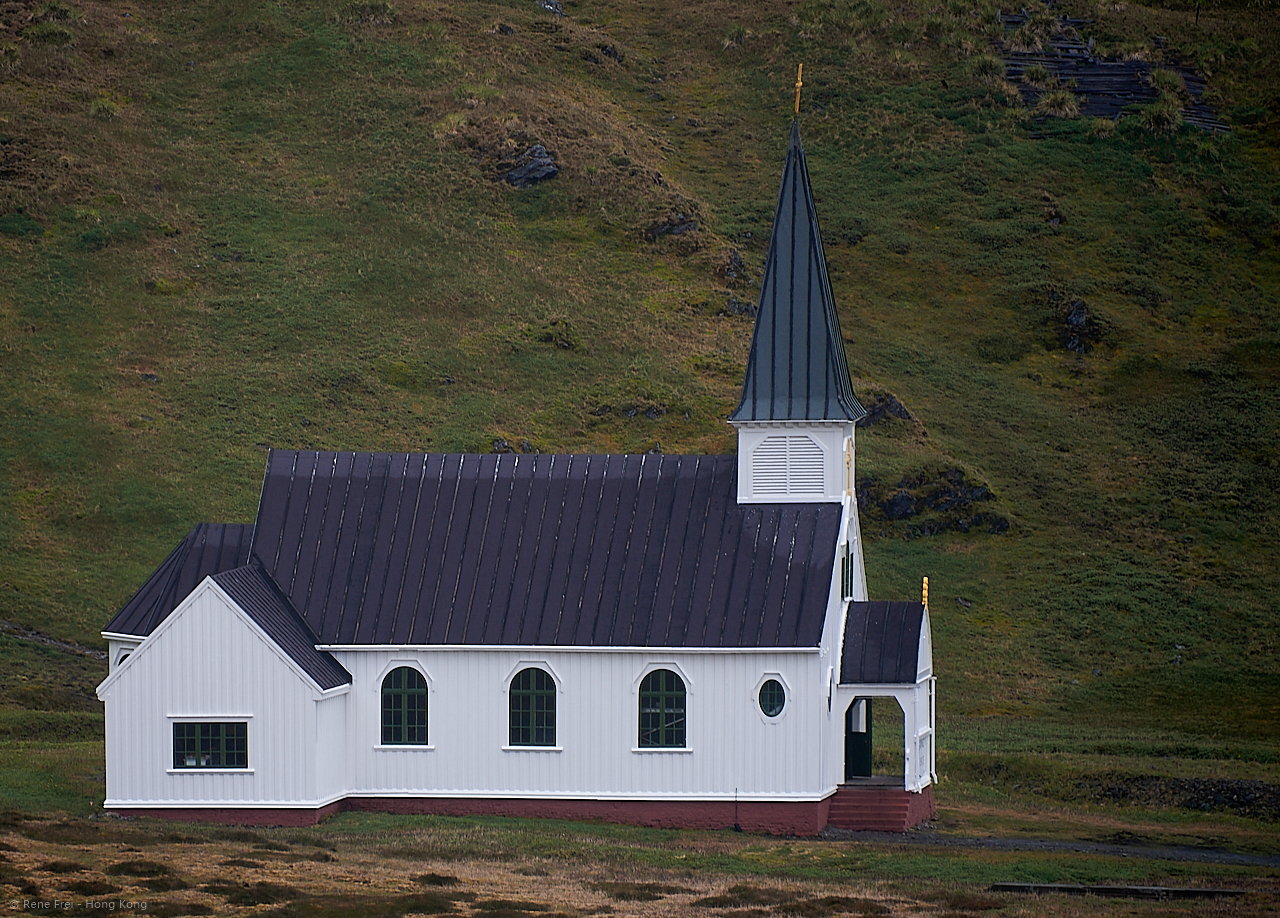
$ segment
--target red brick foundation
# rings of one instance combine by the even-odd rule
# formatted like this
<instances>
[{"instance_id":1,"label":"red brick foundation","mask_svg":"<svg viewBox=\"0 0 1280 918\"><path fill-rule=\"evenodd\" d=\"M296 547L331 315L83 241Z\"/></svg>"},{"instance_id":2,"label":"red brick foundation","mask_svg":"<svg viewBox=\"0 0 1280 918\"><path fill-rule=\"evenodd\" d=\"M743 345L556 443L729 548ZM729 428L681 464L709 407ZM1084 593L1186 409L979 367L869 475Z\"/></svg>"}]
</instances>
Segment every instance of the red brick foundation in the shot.
<instances>
[{"instance_id":1,"label":"red brick foundation","mask_svg":"<svg viewBox=\"0 0 1280 918\"><path fill-rule=\"evenodd\" d=\"M314 825L341 811L359 811L414 815L486 815L604 822L670 828L725 829L737 825L746 832L793 835L817 835L829 824L841 828L901 832L933 816L936 811L931 788L912 794L900 788L842 786L833 797L812 802L706 801L584 800L523 798L436 798L350 797L316 809L269 808L130 808L114 810L120 814L216 824L289 827Z\"/></svg>"},{"instance_id":2,"label":"red brick foundation","mask_svg":"<svg viewBox=\"0 0 1280 918\"><path fill-rule=\"evenodd\" d=\"M111 809L116 813L127 816L141 816L182 821L234 825L289 827L311 826L343 810L345 802L340 800L322 807L313 809L295 808L133 808Z\"/></svg>"},{"instance_id":3,"label":"red brick foundation","mask_svg":"<svg viewBox=\"0 0 1280 918\"><path fill-rule=\"evenodd\" d=\"M490 815L606 822L668 828L724 829L739 825L743 831L772 834L816 835L827 825L828 800L805 802L773 802L693 801L594 800L471 798L408 798L354 797L347 799L345 809L407 814L458 815Z\"/></svg>"}]
</instances>

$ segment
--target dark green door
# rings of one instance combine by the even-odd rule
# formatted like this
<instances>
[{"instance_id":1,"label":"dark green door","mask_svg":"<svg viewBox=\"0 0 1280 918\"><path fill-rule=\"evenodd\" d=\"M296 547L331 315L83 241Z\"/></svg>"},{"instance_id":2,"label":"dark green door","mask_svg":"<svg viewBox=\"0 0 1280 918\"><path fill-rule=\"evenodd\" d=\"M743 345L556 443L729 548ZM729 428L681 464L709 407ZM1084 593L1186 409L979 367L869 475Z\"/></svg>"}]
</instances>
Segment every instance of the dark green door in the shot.
<instances>
[{"instance_id":1,"label":"dark green door","mask_svg":"<svg viewBox=\"0 0 1280 918\"><path fill-rule=\"evenodd\" d=\"M870 777L872 773L872 723L871 698L855 699L846 711L845 762L845 780L859 777Z\"/></svg>"}]
</instances>

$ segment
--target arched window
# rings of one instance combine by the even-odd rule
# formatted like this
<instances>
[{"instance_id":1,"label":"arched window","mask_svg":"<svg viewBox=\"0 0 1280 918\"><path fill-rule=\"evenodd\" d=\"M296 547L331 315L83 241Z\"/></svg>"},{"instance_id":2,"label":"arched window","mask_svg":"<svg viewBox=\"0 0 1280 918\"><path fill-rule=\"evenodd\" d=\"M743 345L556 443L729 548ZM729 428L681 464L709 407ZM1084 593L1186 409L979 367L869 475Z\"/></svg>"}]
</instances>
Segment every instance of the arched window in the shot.
<instances>
[{"instance_id":1,"label":"arched window","mask_svg":"<svg viewBox=\"0 0 1280 918\"><path fill-rule=\"evenodd\" d=\"M427 745L427 686L423 675L412 667L398 667L388 674L382 684L382 724L381 741L383 745Z\"/></svg>"},{"instance_id":2,"label":"arched window","mask_svg":"<svg viewBox=\"0 0 1280 918\"><path fill-rule=\"evenodd\" d=\"M531 667L522 670L512 679L510 690L510 746L556 746L556 684L550 674L539 668Z\"/></svg>"},{"instance_id":3,"label":"arched window","mask_svg":"<svg viewBox=\"0 0 1280 918\"><path fill-rule=\"evenodd\" d=\"M662 747L684 748L686 744L686 691L684 683L680 676L670 670L656 670L646 675L640 686L639 709L639 746L643 748Z\"/></svg>"}]
</instances>

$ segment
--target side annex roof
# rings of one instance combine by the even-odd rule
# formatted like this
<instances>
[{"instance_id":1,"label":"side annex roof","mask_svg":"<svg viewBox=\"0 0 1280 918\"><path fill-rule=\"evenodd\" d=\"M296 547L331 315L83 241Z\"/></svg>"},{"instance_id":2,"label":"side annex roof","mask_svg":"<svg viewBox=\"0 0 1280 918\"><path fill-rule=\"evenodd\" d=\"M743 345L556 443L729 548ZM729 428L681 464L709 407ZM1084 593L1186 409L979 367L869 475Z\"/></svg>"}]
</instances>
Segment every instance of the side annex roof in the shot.
<instances>
[{"instance_id":1,"label":"side annex roof","mask_svg":"<svg viewBox=\"0 0 1280 918\"><path fill-rule=\"evenodd\" d=\"M251 564L213 575L212 579L268 636L282 650L324 691L352 683L352 676L329 652L317 650L315 637L271 578L256 564Z\"/></svg>"},{"instance_id":2,"label":"side annex roof","mask_svg":"<svg viewBox=\"0 0 1280 918\"><path fill-rule=\"evenodd\" d=\"M206 577L247 564L254 526L250 524L224 524L200 523L191 530L105 627L104 633L144 637L152 633Z\"/></svg>"},{"instance_id":3,"label":"side annex roof","mask_svg":"<svg viewBox=\"0 0 1280 918\"><path fill-rule=\"evenodd\" d=\"M922 603L905 601L855 601L848 604L839 679L840 684L913 684L917 682L922 661L931 671L932 659L921 661L922 630L927 638L927 609ZM926 652L931 658L931 643L925 642Z\"/></svg>"}]
</instances>

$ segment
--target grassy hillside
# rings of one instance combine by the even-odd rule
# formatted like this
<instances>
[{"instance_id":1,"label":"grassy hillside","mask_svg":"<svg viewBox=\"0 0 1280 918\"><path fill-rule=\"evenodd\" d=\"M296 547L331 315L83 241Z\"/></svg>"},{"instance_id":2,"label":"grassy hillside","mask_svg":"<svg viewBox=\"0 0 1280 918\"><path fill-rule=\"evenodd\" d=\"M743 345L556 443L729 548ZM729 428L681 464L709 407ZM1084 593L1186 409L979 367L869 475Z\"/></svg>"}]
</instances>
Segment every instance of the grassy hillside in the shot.
<instances>
[{"instance_id":1,"label":"grassy hillside","mask_svg":"<svg viewBox=\"0 0 1280 918\"><path fill-rule=\"evenodd\" d=\"M752 324L731 307L756 295L791 111L795 64L805 62L802 128L857 395L905 407L858 435L872 596L914 596L929 575L943 722L991 715L1147 730L1152 742L1257 763L1274 762L1280 711L1274 494L1280 489L1280 338L1275 237L1280 201L1276 69L1280 16L1255 6L1170 9L1062 0L1059 9L1089 19L1101 51L1197 64L1233 133L1166 132L1140 111L1116 123L1034 118L984 55L999 31L993 4L965 1L806 0L787 4L579 0L560 19L529 0L183 4L154 0L14 0L0 10L0 63L0 619L87 644L193 522L252 520L267 448L489 451L497 439L543 451L725 452ZM6 637L5 704L37 709L50 675ZM547 146L562 168L555 180L517 191L498 175L534 142ZM698 222L693 233L645 233L677 217Z\"/></svg>"}]
</instances>

